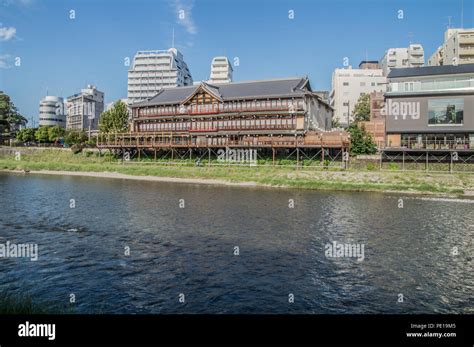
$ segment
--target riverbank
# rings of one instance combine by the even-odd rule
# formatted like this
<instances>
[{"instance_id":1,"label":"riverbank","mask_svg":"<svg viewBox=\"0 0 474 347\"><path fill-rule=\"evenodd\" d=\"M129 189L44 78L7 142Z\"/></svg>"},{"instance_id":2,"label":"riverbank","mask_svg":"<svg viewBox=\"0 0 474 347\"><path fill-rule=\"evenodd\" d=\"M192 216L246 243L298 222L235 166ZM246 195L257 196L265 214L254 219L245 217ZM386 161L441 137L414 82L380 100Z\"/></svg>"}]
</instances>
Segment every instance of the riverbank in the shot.
<instances>
[{"instance_id":1,"label":"riverbank","mask_svg":"<svg viewBox=\"0 0 474 347\"><path fill-rule=\"evenodd\" d=\"M100 157L86 153L75 155L68 151L44 150L39 153L29 154L22 154L20 160L5 156L0 158L0 170L5 172L56 175L68 175L107 178L182 183L261 187L275 187L324 190L363 191L396 192L432 194L455 196L469 196L474 195L474 175L465 173L439 173L412 171L361 171L323 170L312 168L304 168L297 170L293 167L274 167L268 166L256 167L234 166L213 166L167 165L144 162L132 162L124 163L105 157Z\"/></svg>"},{"instance_id":2,"label":"riverbank","mask_svg":"<svg viewBox=\"0 0 474 347\"><path fill-rule=\"evenodd\" d=\"M18 294L10 294L0 293L0 314L5 315L12 314L16 315L20 314L24 315L39 314L59 314L74 313L74 310L70 307L61 307L56 304L52 303L44 304L39 304L33 301L32 297L30 295Z\"/></svg>"}]
</instances>

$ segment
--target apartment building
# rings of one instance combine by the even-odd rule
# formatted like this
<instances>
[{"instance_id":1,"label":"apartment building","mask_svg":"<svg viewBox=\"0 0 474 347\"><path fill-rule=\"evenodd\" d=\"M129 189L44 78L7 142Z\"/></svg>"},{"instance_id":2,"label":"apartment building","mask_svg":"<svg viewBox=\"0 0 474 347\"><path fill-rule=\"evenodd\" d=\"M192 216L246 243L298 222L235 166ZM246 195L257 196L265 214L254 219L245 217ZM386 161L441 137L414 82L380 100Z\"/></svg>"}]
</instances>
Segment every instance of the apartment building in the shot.
<instances>
[{"instance_id":1,"label":"apartment building","mask_svg":"<svg viewBox=\"0 0 474 347\"><path fill-rule=\"evenodd\" d=\"M332 78L332 89L330 95L330 106L335 109L334 116L343 127L347 127L353 119L353 110L359 99L363 94L369 94L373 92L385 92L386 88L386 78L383 74L382 69L374 68L367 68L369 65L362 62L359 69L352 69L352 67L334 70Z\"/></svg>"},{"instance_id":2,"label":"apartment building","mask_svg":"<svg viewBox=\"0 0 474 347\"><path fill-rule=\"evenodd\" d=\"M396 68L400 68L419 67L424 65L425 61L424 54L424 50L421 44L411 44L406 48L389 48L384 54L380 61L380 67L383 71L385 77L388 75L391 69Z\"/></svg>"},{"instance_id":3,"label":"apartment building","mask_svg":"<svg viewBox=\"0 0 474 347\"><path fill-rule=\"evenodd\" d=\"M67 129L86 130L97 130L100 116L104 110L104 93L96 89L96 86L88 85L87 87L81 90L81 92L67 98L67 110L66 125Z\"/></svg>"},{"instance_id":4,"label":"apartment building","mask_svg":"<svg viewBox=\"0 0 474 347\"><path fill-rule=\"evenodd\" d=\"M451 65L466 64L470 64L474 63L474 28L469 29L449 28L445 32L443 45L438 48L429 59L428 63L430 66Z\"/></svg>"},{"instance_id":5,"label":"apartment building","mask_svg":"<svg viewBox=\"0 0 474 347\"><path fill-rule=\"evenodd\" d=\"M52 96L47 96L40 100L39 107L39 126L59 126L65 129L66 125L66 117L65 106L64 101L62 97Z\"/></svg>"},{"instance_id":6,"label":"apartment building","mask_svg":"<svg viewBox=\"0 0 474 347\"><path fill-rule=\"evenodd\" d=\"M213 58L211 65L211 73L209 83L213 84L218 83L227 83L232 82L233 69L227 57L223 56L219 56Z\"/></svg>"},{"instance_id":7,"label":"apartment building","mask_svg":"<svg viewBox=\"0 0 474 347\"><path fill-rule=\"evenodd\" d=\"M130 104L141 101L148 100L154 96L163 88L169 88L181 86L187 86L193 84L192 76L182 54L175 48L171 48L167 50L160 50L138 51L134 57L132 68L128 72L128 94L127 99Z\"/></svg>"}]
</instances>

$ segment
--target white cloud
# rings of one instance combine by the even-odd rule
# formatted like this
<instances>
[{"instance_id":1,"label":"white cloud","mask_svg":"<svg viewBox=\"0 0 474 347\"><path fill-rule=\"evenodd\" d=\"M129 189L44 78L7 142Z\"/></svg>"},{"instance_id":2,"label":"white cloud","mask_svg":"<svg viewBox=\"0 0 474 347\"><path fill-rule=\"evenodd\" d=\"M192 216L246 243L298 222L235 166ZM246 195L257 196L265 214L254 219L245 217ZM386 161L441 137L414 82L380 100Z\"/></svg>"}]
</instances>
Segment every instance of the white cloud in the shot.
<instances>
[{"instance_id":1,"label":"white cloud","mask_svg":"<svg viewBox=\"0 0 474 347\"><path fill-rule=\"evenodd\" d=\"M29 6L33 4L36 1L34 0L0 0L0 5L7 7L13 5Z\"/></svg>"},{"instance_id":2,"label":"white cloud","mask_svg":"<svg viewBox=\"0 0 474 347\"><path fill-rule=\"evenodd\" d=\"M173 3L177 18L177 24L182 25L189 34L197 34L197 27L194 22L192 15L192 10L194 5L194 1L188 0L189 1L183 0L174 0Z\"/></svg>"},{"instance_id":3,"label":"white cloud","mask_svg":"<svg viewBox=\"0 0 474 347\"><path fill-rule=\"evenodd\" d=\"M11 67L8 63L7 61L9 60L11 56L8 54L3 54L5 55L0 55L0 69L6 69Z\"/></svg>"},{"instance_id":4,"label":"white cloud","mask_svg":"<svg viewBox=\"0 0 474 347\"><path fill-rule=\"evenodd\" d=\"M7 41L15 37L16 33L16 28L12 27L0 27L0 41Z\"/></svg>"}]
</instances>

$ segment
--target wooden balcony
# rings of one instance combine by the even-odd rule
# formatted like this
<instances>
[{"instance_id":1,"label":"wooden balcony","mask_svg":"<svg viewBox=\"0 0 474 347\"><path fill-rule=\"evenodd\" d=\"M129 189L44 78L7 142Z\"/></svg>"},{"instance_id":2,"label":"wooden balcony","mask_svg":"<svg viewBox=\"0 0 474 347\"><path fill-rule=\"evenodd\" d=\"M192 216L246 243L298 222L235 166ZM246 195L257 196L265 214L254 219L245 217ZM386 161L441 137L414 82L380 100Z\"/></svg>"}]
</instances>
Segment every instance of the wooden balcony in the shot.
<instances>
[{"instance_id":1,"label":"wooden balcony","mask_svg":"<svg viewBox=\"0 0 474 347\"><path fill-rule=\"evenodd\" d=\"M97 146L100 148L134 148L149 149L172 148L212 148L235 147L270 148L294 148L298 147L317 148L347 148L349 145L349 139L346 133L342 134L338 133L329 133L313 134L309 137L301 134L300 135L272 136L268 135L260 136L241 135L227 136L218 136L194 134L164 132L162 133L139 133L117 134L99 134L97 138Z\"/></svg>"},{"instance_id":2,"label":"wooden balcony","mask_svg":"<svg viewBox=\"0 0 474 347\"><path fill-rule=\"evenodd\" d=\"M225 108L223 105L217 104L207 107L188 107L184 112L180 112L179 108L175 107L171 110L147 114L141 113L137 116L136 114L135 118L148 118L164 116L192 116L207 115L228 114L233 113L256 112L266 112L295 113L303 112L304 111L301 107L295 108L294 112L290 112L289 107L287 106L271 106L249 107L251 108L243 107L238 108L234 107L230 108L229 107ZM142 112L145 108L141 109Z\"/></svg>"}]
</instances>

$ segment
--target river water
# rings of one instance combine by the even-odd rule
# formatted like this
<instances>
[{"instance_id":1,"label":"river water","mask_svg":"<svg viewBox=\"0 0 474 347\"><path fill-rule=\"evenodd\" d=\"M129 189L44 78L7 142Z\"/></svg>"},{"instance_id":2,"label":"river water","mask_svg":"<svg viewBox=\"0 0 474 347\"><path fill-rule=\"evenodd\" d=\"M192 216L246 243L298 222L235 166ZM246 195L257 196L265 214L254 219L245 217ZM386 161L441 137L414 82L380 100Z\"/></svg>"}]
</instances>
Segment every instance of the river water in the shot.
<instances>
[{"instance_id":1,"label":"river water","mask_svg":"<svg viewBox=\"0 0 474 347\"><path fill-rule=\"evenodd\" d=\"M474 313L474 274L473 269L474 201L372 193L331 192L177 184L111 179L30 175L0 174L0 244L38 244L38 261L16 257L0 258L0 293L27 294L37 303L71 306L79 313ZM326 246L334 242L364 246L364 257L327 257ZM76 303L69 303L73 293ZM402 198L403 208L398 207Z\"/></svg>"}]
</instances>

